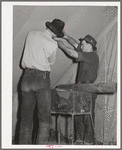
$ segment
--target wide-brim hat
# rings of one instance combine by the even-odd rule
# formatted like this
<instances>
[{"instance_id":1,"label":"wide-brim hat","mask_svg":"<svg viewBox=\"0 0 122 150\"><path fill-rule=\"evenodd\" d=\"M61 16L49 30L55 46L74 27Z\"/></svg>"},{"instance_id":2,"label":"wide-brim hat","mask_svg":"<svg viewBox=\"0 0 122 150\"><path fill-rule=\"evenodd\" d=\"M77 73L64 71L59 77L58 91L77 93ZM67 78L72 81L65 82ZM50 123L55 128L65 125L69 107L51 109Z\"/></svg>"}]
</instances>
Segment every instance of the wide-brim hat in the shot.
<instances>
[{"instance_id":1,"label":"wide-brim hat","mask_svg":"<svg viewBox=\"0 0 122 150\"><path fill-rule=\"evenodd\" d=\"M90 43L93 47L94 52L96 49L97 51L96 43L97 45L97 41L90 35L86 35L82 40L82 38L78 39L82 42L84 40L88 43Z\"/></svg>"},{"instance_id":2,"label":"wide-brim hat","mask_svg":"<svg viewBox=\"0 0 122 150\"><path fill-rule=\"evenodd\" d=\"M55 19L51 22L47 22L45 23L46 27L50 29L51 31L57 35L57 37L63 37L64 35L64 33L62 32L65 25L65 24L62 20L56 19Z\"/></svg>"}]
</instances>

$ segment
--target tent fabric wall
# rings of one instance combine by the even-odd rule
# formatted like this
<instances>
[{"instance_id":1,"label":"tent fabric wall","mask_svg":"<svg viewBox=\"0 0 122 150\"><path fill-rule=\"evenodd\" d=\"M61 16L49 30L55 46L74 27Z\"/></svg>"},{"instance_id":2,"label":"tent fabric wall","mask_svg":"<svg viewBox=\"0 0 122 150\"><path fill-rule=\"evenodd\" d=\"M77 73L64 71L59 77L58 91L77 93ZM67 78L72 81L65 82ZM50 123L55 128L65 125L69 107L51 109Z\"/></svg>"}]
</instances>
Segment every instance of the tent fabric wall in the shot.
<instances>
[{"instance_id":1,"label":"tent fabric wall","mask_svg":"<svg viewBox=\"0 0 122 150\"><path fill-rule=\"evenodd\" d=\"M96 123L95 128L96 126L96 132L97 138L99 141L103 141L104 144L116 143L116 125L117 119L116 121L117 116L116 112L117 108L117 94L115 93L114 95L110 95L98 96L96 102L96 108L95 112L96 116ZM107 83L113 82L117 82L117 24L116 21L112 28L108 28L108 30L104 36L99 42L98 45L99 49L98 54L100 58L100 67L98 77L95 83L100 82L105 82L103 83L109 82ZM100 129L101 127L101 131Z\"/></svg>"},{"instance_id":2,"label":"tent fabric wall","mask_svg":"<svg viewBox=\"0 0 122 150\"><path fill-rule=\"evenodd\" d=\"M71 84L75 83L76 76L77 70L77 65L78 67L77 63L74 63L70 65L70 66L66 71L65 73L64 71L64 75L59 79L57 80L59 81L55 82L56 83L52 85L52 89L56 87L57 85L62 84Z\"/></svg>"}]
</instances>

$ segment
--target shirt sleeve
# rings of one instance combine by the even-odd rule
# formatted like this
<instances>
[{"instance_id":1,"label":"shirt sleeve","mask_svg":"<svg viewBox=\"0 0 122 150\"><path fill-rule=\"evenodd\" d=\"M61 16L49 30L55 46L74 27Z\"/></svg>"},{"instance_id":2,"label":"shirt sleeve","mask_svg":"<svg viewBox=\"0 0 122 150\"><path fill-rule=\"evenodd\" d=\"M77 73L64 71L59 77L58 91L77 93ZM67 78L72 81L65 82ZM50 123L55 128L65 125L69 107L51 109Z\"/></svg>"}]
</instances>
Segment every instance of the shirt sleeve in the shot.
<instances>
[{"instance_id":1,"label":"shirt sleeve","mask_svg":"<svg viewBox=\"0 0 122 150\"><path fill-rule=\"evenodd\" d=\"M81 50L81 45L82 44L78 43L78 47L73 49L78 52L83 50Z\"/></svg>"},{"instance_id":2,"label":"shirt sleeve","mask_svg":"<svg viewBox=\"0 0 122 150\"><path fill-rule=\"evenodd\" d=\"M56 59L56 51L54 51L51 56L50 56L48 60L51 66L52 65L53 65Z\"/></svg>"},{"instance_id":3,"label":"shirt sleeve","mask_svg":"<svg viewBox=\"0 0 122 150\"><path fill-rule=\"evenodd\" d=\"M54 49L55 49L52 53L48 59L49 64L52 65L53 65L56 59L56 55L58 47L57 48L57 43L55 47Z\"/></svg>"},{"instance_id":4,"label":"shirt sleeve","mask_svg":"<svg viewBox=\"0 0 122 150\"><path fill-rule=\"evenodd\" d=\"M97 59L98 61L98 57L96 53L92 52L84 52L78 51L78 58L75 60L78 62L82 61L88 63L94 63Z\"/></svg>"}]
</instances>

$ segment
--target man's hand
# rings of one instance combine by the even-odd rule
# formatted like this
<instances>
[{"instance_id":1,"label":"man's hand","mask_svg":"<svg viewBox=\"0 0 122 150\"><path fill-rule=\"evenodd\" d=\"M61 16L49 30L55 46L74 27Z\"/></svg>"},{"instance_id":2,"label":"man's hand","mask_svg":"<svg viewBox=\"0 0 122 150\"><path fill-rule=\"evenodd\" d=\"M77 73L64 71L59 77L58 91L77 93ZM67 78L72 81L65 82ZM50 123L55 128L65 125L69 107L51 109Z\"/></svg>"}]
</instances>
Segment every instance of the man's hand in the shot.
<instances>
[{"instance_id":1,"label":"man's hand","mask_svg":"<svg viewBox=\"0 0 122 150\"><path fill-rule=\"evenodd\" d=\"M64 51L69 55L74 58L78 58L78 54L75 50L70 48L65 45L64 44L61 40L58 40L60 39L55 37L54 40L57 41L58 47L62 50Z\"/></svg>"},{"instance_id":2,"label":"man's hand","mask_svg":"<svg viewBox=\"0 0 122 150\"><path fill-rule=\"evenodd\" d=\"M55 41L59 41L61 39L59 38L56 36L57 37L53 37L53 38Z\"/></svg>"},{"instance_id":3,"label":"man's hand","mask_svg":"<svg viewBox=\"0 0 122 150\"><path fill-rule=\"evenodd\" d=\"M58 39L60 38L55 37L54 40L57 41L58 47L61 48L63 47L61 46L65 44L60 40Z\"/></svg>"},{"instance_id":4,"label":"man's hand","mask_svg":"<svg viewBox=\"0 0 122 150\"><path fill-rule=\"evenodd\" d=\"M62 44L63 46L64 44L62 41L58 40L57 43L58 43L58 47L61 48L62 48Z\"/></svg>"}]
</instances>

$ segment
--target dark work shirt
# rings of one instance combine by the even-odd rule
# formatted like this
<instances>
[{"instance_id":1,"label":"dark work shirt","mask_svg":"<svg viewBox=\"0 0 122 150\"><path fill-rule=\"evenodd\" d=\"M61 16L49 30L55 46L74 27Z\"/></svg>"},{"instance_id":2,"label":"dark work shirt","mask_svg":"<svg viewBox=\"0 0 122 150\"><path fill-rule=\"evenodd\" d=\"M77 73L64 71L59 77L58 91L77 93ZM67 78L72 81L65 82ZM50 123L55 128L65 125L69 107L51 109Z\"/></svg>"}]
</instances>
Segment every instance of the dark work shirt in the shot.
<instances>
[{"instance_id":1,"label":"dark work shirt","mask_svg":"<svg viewBox=\"0 0 122 150\"><path fill-rule=\"evenodd\" d=\"M78 49L74 49L78 52L78 58L76 60L78 63L78 70L77 74L76 83L92 83L96 80L97 76L98 69L99 65L99 58L97 54L93 51L94 52L82 52L80 45L80 43L77 48Z\"/></svg>"}]
</instances>

